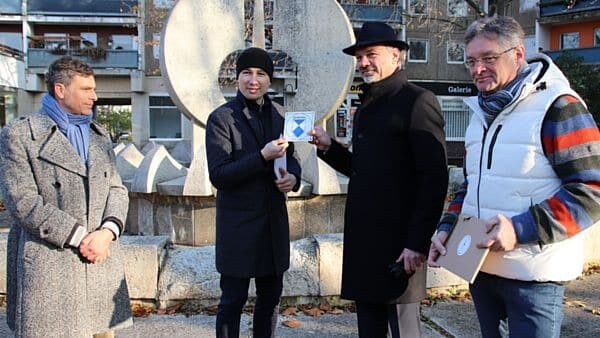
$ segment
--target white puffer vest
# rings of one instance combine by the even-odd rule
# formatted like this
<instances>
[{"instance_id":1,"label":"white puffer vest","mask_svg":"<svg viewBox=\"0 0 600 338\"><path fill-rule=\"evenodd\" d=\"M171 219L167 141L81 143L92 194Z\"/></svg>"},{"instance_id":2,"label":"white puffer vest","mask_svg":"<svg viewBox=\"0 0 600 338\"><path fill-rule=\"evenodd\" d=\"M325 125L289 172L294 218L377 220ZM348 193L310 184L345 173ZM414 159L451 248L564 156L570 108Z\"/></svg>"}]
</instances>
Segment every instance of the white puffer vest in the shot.
<instances>
[{"instance_id":1,"label":"white puffer vest","mask_svg":"<svg viewBox=\"0 0 600 338\"><path fill-rule=\"evenodd\" d=\"M568 94L580 98L569 86L568 81L556 66L543 54L530 61L531 73L525 80L525 85L518 99L503 110L490 126L486 126L483 113L476 97L466 98L465 102L474 112L466 132L465 143L467 154L465 165L468 177L468 187L461 213L487 219L499 214L509 217L525 212L530 207L547 199L557 192L562 184L542 150L541 129L545 115L552 103L561 95ZM582 272L584 256L583 245L583 236L579 235L567 240L542 246L538 244L520 245L510 252L490 252L482 267L481 271L507 278L528 281L567 281L575 278Z\"/></svg>"}]
</instances>

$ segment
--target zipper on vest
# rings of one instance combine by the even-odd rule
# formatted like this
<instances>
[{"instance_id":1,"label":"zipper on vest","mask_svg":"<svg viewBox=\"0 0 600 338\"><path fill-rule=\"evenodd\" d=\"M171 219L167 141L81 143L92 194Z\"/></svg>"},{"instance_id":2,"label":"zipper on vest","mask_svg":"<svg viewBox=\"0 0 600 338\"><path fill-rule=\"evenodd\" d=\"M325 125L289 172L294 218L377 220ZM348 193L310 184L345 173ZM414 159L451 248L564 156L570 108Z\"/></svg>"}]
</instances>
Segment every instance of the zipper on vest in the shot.
<instances>
[{"instance_id":1,"label":"zipper on vest","mask_svg":"<svg viewBox=\"0 0 600 338\"><path fill-rule=\"evenodd\" d=\"M483 127L483 134L481 148L480 153L479 168L479 172L477 186L477 213L478 213L477 217L481 219L480 212L480 187L482 172L482 163L484 150L484 146L488 129L485 127Z\"/></svg>"},{"instance_id":2,"label":"zipper on vest","mask_svg":"<svg viewBox=\"0 0 600 338\"><path fill-rule=\"evenodd\" d=\"M487 169L490 170L492 165L493 149L496 142L497 137L502 127L502 125L499 125L495 131L494 133L489 147L488 154Z\"/></svg>"}]
</instances>

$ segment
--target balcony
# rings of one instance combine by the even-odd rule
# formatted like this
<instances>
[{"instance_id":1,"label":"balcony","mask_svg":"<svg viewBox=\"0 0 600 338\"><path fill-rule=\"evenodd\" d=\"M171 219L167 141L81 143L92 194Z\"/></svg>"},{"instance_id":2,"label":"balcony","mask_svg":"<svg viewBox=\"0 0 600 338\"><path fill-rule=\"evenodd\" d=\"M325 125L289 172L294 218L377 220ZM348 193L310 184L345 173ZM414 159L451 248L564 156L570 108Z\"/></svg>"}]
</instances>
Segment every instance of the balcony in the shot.
<instances>
[{"instance_id":1,"label":"balcony","mask_svg":"<svg viewBox=\"0 0 600 338\"><path fill-rule=\"evenodd\" d=\"M28 59L28 68L41 68L45 69L55 60L65 55L69 55L78 58L87 63L94 69L138 69L138 50L106 50L100 49L105 52L104 56L87 52L85 49L63 49L57 50L38 48L29 48L27 53Z\"/></svg>"},{"instance_id":2,"label":"balcony","mask_svg":"<svg viewBox=\"0 0 600 338\"><path fill-rule=\"evenodd\" d=\"M587 48L582 48L568 49L553 51L545 51L543 52L554 60L555 60L563 54L563 52L568 52L574 56L583 57L583 64L593 64L600 65L600 47L589 47Z\"/></svg>"},{"instance_id":3,"label":"balcony","mask_svg":"<svg viewBox=\"0 0 600 338\"><path fill-rule=\"evenodd\" d=\"M543 18L560 15L564 15L577 14L587 16L591 14L587 12L593 12L598 16L600 13L600 1L596 0L540 0L539 4L540 10L539 14L540 18Z\"/></svg>"},{"instance_id":4,"label":"balcony","mask_svg":"<svg viewBox=\"0 0 600 338\"><path fill-rule=\"evenodd\" d=\"M0 13L3 15L10 15L21 14L21 0L3 0L1 1L0 2Z\"/></svg>"},{"instance_id":5,"label":"balcony","mask_svg":"<svg viewBox=\"0 0 600 338\"><path fill-rule=\"evenodd\" d=\"M137 0L98 0L76 1L54 0L28 0L28 14L58 15L69 16L67 15L86 16L135 16L139 6Z\"/></svg>"},{"instance_id":6,"label":"balcony","mask_svg":"<svg viewBox=\"0 0 600 338\"><path fill-rule=\"evenodd\" d=\"M402 8L401 4L387 5L352 4L344 4L340 4L347 14L350 20L354 22L379 21L383 21L389 24L402 24Z\"/></svg>"}]
</instances>

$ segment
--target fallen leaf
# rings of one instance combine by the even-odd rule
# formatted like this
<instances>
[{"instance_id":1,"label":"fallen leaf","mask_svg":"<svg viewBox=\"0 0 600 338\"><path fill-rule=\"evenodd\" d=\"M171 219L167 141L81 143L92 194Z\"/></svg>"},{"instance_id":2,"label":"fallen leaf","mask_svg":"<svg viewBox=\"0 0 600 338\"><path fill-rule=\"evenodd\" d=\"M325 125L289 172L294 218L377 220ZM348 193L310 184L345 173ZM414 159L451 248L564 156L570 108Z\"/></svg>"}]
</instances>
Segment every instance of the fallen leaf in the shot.
<instances>
[{"instance_id":1,"label":"fallen leaf","mask_svg":"<svg viewBox=\"0 0 600 338\"><path fill-rule=\"evenodd\" d=\"M174 305L166 309L166 314L173 314L177 312L182 306L182 304L180 303L175 305Z\"/></svg>"},{"instance_id":2,"label":"fallen leaf","mask_svg":"<svg viewBox=\"0 0 600 338\"><path fill-rule=\"evenodd\" d=\"M318 308L323 311L326 312L328 312L332 310L332 307L324 304L320 304Z\"/></svg>"},{"instance_id":3,"label":"fallen leaf","mask_svg":"<svg viewBox=\"0 0 600 338\"><path fill-rule=\"evenodd\" d=\"M330 314L337 315L345 313L344 312L344 310L336 308L337 309L333 309L327 312Z\"/></svg>"},{"instance_id":4,"label":"fallen leaf","mask_svg":"<svg viewBox=\"0 0 600 338\"><path fill-rule=\"evenodd\" d=\"M593 308L591 311L592 314L596 315L600 315L600 307L596 307L598 308Z\"/></svg>"},{"instance_id":5,"label":"fallen leaf","mask_svg":"<svg viewBox=\"0 0 600 338\"><path fill-rule=\"evenodd\" d=\"M285 316L296 315L296 314L298 310L297 308L292 306L293 307L287 307L284 311L283 309L282 315Z\"/></svg>"},{"instance_id":6,"label":"fallen leaf","mask_svg":"<svg viewBox=\"0 0 600 338\"><path fill-rule=\"evenodd\" d=\"M209 306L205 308L205 311L210 315L216 315L216 314L218 310L218 305L212 305L214 306Z\"/></svg>"},{"instance_id":7,"label":"fallen leaf","mask_svg":"<svg viewBox=\"0 0 600 338\"><path fill-rule=\"evenodd\" d=\"M140 304L132 304L131 307L132 313L134 317L145 317L155 312L155 310L153 306Z\"/></svg>"},{"instance_id":8,"label":"fallen leaf","mask_svg":"<svg viewBox=\"0 0 600 338\"><path fill-rule=\"evenodd\" d=\"M303 310L303 313L309 316L316 317L320 317L323 313L324 312L317 307L315 307L313 308Z\"/></svg>"},{"instance_id":9,"label":"fallen leaf","mask_svg":"<svg viewBox=\"0 0 600 338\"><path fill-rule=\"evenodd\" d=\"M301 323L297 320L284 320L283 322L282 320L282 325L283 325L287 327L293 328L297 328L301 326Z\"/></svg>"}]
</instances>

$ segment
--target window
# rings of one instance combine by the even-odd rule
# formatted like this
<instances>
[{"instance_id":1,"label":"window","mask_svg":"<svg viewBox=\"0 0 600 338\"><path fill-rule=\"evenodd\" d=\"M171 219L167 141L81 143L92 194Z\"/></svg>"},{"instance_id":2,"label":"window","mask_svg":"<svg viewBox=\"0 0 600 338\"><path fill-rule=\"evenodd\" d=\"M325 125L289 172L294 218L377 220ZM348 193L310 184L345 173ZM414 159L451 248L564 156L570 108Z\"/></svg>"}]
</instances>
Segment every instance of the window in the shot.
<instances>
[{"instance_id":1,"label":"window","mask_svg":"<svg viewBox=\"0 0 600 338\"><path fill-rule=\"evenodd\" d=\"M176 0L154 0L154 6L157 8L164 8L169 9L173 7Z\"/></svg>"},{"instance_id":2,"label":"window","mask_svg":"<svg viewBox=\"0 0 600 338\"><path fill-rule=\"evenodd\" d=\"M463 141L470 118L470 109L463 102L463 98L459 97L438 97L438 100L442 109L443 115L445 122L445 128L446 140L453 141Z\"/></svg>"},{"instance_id":3,"label":"window","mask_svg":"<svg viewBox=\"0 0 600 338\"><path fill-rule=\"evenodd\" d=\"M504 4L503 11L503 15L506 16L512 16L512 1L506 1Z\"/></svg>"},{"instance_id":4,"label":"window","mask_svg":"<svg viewBox=\"0 0 600 338\"><path fill-rule=\"evenodd\" d=\"M465 58L465 50L464 43L459 42L455 41L448 41L447 46L447 63L452 64L464 64Z\"/></svg>"},{"instance_id":5,"label":"window","mask_svg":"<svg viewBox=\"0 0 600 338\"><path fill-rule=\"evenodd\" d=\"M21 33L5 32L0 32L0 45L2 45L22 51L22 44L23 42Z\"/></svg>"},{"instance_id":6,"label":"window","mask_svg":"<svg viewBox=\"0 0 600 338\"><path fill-rule=\"evenodd\" d=\"M561 49L568 49L579 48L579 33L577 32L571 32L567 33L562 33L561 36L561 42L560 40Z\"/></svg>"},{"instance_id":7,"label":"window","mask_svg":"<svg viewBox=\"0 0 600 338\"><path fill-rule=\"evenodd\" d=\"M150 139L178 139L182 137L181 131L182 129L181 114L169 96L149 96L149 109Z\"/></svg>"},{"instance_id":8,"label":"window","mask_svg":"<svg viewBox=\"0 0 600 338\"><path fill-rule=\"evenodd\" d=\"M428 40L424 39L408 39L409 48L408 53L408 62L426 63L428 54Z\"/></svg>"},{"instance_id":9,"label":"window","mask_svg":"<svg viewBox=\"0 0 600 338\"><path fill-rule=\"evenodd\" d=\"M600 46L600 28L596 28L598 29L595 29L594 40L594 45L596 46Z\"/></svg>"},{"instance_id":10,"label":"window","mask_svg":"<svg viewBox=\"0 0 600 338\"><path fill-rule=\"evenodd\" d=\"M97 46L97 33L84 32L80 34L82 38L82 47L93 47Z\"/></svg>"},{"instance_id":11,"label":"window","mask_svg":"<svg viewBox=\"0 0 600 338\"><path fill-rule=\"evenodd\" d=\"M457 17L463 17L467 15L467 5L466 1L460 0L448 0L447 5L448 3L448 16Z\"/></svg>"},{"instance_id":12,"label":"window","mask_svg":"<svg viewBox=\"0 0 600 338\"><path fill-rule=\"evenodd\" d=\"M409 0L409 12L412 14L426 14L426 13L428 6L428 0Z\"/></svg>"},{"instance_id":13,"label":"window","mask_svg":"<svg viewBox=\"0 0 600 338\"><path fill-rule=\"evenodd\" d=\"M137 41L136 36L130 35L112 35L112 40L111 49L120 50L137 50Z\"/></svg>"},{"instance_id":14,"label":"window","mask_svg":"<svg viewBox=\"0 0 600 338\"><path fill-rule=\"evenodd\" d=\"M152 46L153 54L154 59L159 60L160 56L160 45L161 37L160 33L154 33L153 36Z\"/></svg>"}]
</instances>

